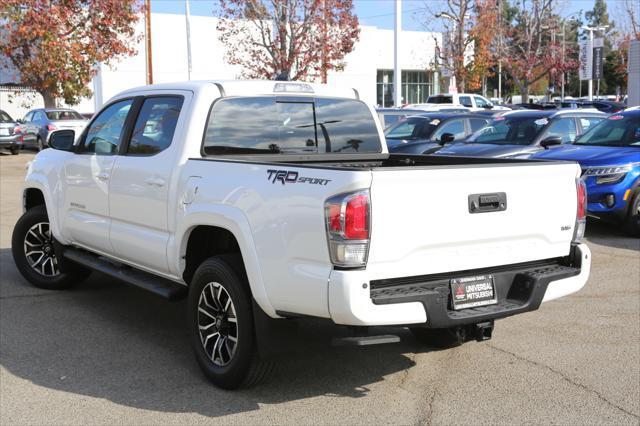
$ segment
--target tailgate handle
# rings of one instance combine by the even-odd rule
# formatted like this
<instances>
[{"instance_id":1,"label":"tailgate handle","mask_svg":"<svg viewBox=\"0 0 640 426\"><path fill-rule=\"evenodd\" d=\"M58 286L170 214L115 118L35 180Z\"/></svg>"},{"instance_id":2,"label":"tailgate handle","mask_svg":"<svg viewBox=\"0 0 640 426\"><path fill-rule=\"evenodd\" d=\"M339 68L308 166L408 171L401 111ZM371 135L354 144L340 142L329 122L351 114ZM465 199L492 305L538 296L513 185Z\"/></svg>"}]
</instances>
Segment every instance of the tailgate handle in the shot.
<instances>
[{"instance_id":1,"label":"tailgate handle","mask_svg":"<svg viewBox=\"0 0 640 426\"><path fill-rule=\"evenodd\" d=\"M474 213L493 212L506 210L507 206L506 193L502 192L496 193L472 194L468 196L469 213Z\"/></svg>"}]
</instances>

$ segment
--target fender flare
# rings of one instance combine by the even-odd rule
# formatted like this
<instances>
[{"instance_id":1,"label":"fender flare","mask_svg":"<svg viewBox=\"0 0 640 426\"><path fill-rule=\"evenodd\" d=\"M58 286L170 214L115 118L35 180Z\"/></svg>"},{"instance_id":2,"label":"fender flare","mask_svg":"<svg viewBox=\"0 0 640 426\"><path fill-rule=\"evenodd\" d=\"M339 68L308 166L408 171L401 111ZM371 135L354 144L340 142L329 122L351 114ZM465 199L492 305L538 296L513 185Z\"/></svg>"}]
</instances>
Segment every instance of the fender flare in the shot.
<instances>
[{"instance_id":1,"label":"fender flare","mask_svg":"<svg viewBox=\"0 0 640 426\"><path fill-rule=\"evenodd\" d=\"M273 318L280 318L277 314L269 299L264 285L257 253L249 221L241 210L235 207L227 205L219 205L212 208L211 204L199 205L195 203L188 206L183 216L178 219L176 231L169 241L167 253L171 273L181 277L187 263L184 258L191 233L197 226L213 226L225 229L233 235L238 243L252 294L255 301L266 314Z\"/></svg>"}]
</instances>

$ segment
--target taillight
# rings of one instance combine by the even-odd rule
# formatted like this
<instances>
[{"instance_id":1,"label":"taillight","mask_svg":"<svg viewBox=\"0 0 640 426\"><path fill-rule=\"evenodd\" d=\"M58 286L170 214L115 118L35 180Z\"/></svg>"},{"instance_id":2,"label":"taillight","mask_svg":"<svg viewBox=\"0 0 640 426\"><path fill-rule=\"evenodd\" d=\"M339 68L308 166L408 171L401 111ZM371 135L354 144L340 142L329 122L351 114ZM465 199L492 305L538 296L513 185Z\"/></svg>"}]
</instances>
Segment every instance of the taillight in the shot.
<instances>
[{"instance_id":1,"label":"taillight","mask_svg":"<svg viewBox=\"0 0 640 426\"><path fill-rule=\"evenodd\" d=\"M331 260L334 265L345 267L358 267L366 265L369 246L370 224L370 203L369 190L343 194L332 197L325 202L325 214L329 248Z\"/></svg>"},{"instance_id":2,"label":"taillight","mask_svg":"<svg viewBox=\"0 0 640 426\"><path fill-rule=\"evenodd\" d=\"M587 194L585 182L581 179L576 179L577 199L577 203L576 224L575 222L573 241L575 243L581 242L584 236L586 225Z\"/></svg>"},{"instance_id":3,"label":"taillight","mask_svg":"<svg viewBox=\"0 0 640 426\"><path fill-rule=\"evenodd\" d=\"M57 127L56 126L51 124L47 124L47 130L49 131L53 131L57 129Z\"/></svg>"},{"instance_id":4,"label":"taillight","mask_svg":"<svg viewBox=\"0 0 640 426\"><path fill-rule=\"evenodd\" d=\"M16 134L21 133L22 129L21 130L20 126L15 126L12 130L12 134Z\"/></svg>"}]
</instances>

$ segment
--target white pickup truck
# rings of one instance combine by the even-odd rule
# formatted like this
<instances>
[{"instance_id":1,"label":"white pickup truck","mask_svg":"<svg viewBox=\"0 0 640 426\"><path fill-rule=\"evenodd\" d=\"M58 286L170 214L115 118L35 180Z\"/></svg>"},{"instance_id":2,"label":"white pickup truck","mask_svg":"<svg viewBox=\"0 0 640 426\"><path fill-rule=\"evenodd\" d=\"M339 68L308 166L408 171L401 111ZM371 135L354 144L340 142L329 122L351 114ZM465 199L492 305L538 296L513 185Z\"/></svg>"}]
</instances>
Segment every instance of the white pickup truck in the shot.
<instances>
[{"instance_id":1,"label":"white pickup truck","mask_svg":"<svg viewBox=\"0 0 640 426\"><path fill-rule=\"evenodd\" d=\"M417 109L421 109L429 111L434 110L442 110L448 108L462 107L472 111L481 111L489 109L495 111L509 111L510 108L494 104L481 95L466 93L455 93L451 94L439 94L429 96L425 104L411 104L406 106L406 108Z\"/></svg>"},{"instance_id":2,"label":"white pickup truck","mask_svg":"<svg viewBox=\"0 0 640 426\"><path fill-rule=\"evenodd\" d=\"M354 335L335 340L339 344L361 345L394 341L397 337L365 333L370 326L408 326L420 342L453 346L470 339L489 339L494 320L538 309L541 303L573 293L583 287L590 271L590 252L583 242L586 192L576 163L389 154L374 110L358 99L357 91L303 83L261 81L223 81L156 85L131 89L117 95L97 114L79 136L69 129L53 132L48 149L38 154L28 168L24 193L24 213L15 226L11 244L15 263L24 277L39 288L60 289L77 283L94 269L172 300L187 297L188 329L198 363L208 378L221 387L233 388L258 382L272 364L268 336L281 335L296 318L316 317L351 326Z\"/></svg>"}]
</instances>

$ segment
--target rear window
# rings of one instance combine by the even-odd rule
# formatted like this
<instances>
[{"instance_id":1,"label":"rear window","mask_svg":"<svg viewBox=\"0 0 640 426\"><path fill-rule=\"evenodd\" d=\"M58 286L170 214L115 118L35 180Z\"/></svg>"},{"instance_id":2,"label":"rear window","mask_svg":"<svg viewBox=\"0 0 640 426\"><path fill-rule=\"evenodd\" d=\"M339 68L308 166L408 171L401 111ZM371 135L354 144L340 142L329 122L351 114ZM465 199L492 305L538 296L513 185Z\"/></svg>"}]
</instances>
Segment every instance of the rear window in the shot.
<instances>
[{"instance_id":1,"label":"rear window","mask_svg":"<svg viewBox=\"0 0 640 426\"><path fill-rule=\"evenodd\" d=\"M85 120L80 114L75 111L71 110L63 110L61 111L50 111L46 112L46 115L49 120L59 121L60 120Z\"/></svg>"},{"instance_id":2,"label":"rear window","mask_svg":"<svg viewBox=\"0 0 640 426\"><path fill-rule=\"evenodd\" d=\"M453 102L452 96L445 96L439 95L437 96L430 96L427 101L427 103L436 104L452 104Z\"/></svg>"},{"instance_id":3,"label":"rear window","mask_svg":"<svg viewBox=\"0 0 640 426\"><path fill-rule=\"evenodd\" d=\"M215 103L211 111L204 139L204 150L206 154L293 154L375 152L381 152L381 145L374 119L369 110L363 103L355 100L296 97L285 98L273 97L248 97L223 99Z\"/></svg>"},{"instance_id":4,"label":"rear window","mask_svg":"<svg viewBox=\"0 0 640 426\"><path fill-rule=\"evenodd\" d=\"M0 111L0 122L4 123L13 122L12 118L5 112L4 111Z\"/></svg>"}]
</instances>

